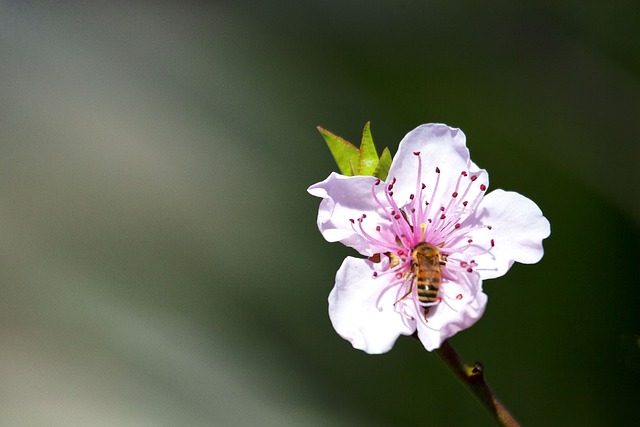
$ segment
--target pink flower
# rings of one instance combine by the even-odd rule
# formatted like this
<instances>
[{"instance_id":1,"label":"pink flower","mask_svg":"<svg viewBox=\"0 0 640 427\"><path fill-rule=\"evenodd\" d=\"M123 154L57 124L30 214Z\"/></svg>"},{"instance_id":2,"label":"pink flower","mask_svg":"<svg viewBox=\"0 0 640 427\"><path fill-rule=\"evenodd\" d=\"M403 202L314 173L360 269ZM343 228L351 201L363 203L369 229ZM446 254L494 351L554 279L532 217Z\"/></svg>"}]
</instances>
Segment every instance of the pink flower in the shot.
<instances>
[{"instance_id":1,"label":"pink flower","mask_svg":"<svg viewBox=\"0 0 640 427\"><path fill-rule=\"evenodd\" d=\"M416 334L429 352L439 347L443 341L478 321L485 309L487 297L482 290L482 280L503 276L514 262L535 263L543 256L542 240L550 235L550 224L535 203L518 193L496 190L487 194L488 174L471 161L462 131L440 124L427 124L417 128L405 136L392 163L386 183L372 176L345 176L333 173L325 180L310 187L308 193L322 198L317 222L322 235L330 242L340 241L368 258L347 257L337 272L335 285L329 296L329 315L335 330L355 347L370 354L388 352L399 336Z\"/></svg>"}]
</instances>

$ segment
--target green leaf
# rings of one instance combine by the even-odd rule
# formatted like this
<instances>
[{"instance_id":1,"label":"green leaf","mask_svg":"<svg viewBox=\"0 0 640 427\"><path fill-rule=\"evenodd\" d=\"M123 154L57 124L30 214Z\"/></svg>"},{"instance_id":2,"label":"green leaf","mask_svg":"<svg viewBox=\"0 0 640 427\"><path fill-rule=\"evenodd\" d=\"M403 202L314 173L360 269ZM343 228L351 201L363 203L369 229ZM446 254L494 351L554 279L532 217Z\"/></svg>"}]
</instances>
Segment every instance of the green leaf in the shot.
<instances>
[{"instance_id":1,"label":"green leaf","mask_svg":"<svg viewBox=\"0 0 640 427\"><path fill-rule=\"evenodd\" d=\"M370 122L367 122L363 130L362 140L359 152L357 175L365 175L372 176L376 170L379 160L370 130Z\"/></svg>"},{"instance_id":2,"label":"green leaf","mask_svg":"<svg viewBox=\"0 0 640 427\"><path fill-rule=\"evenodd\" d=\"M373 175L383 181L387 180L388 173L392 162L392 158L388 147L385 147L380 157L379 162Z\"/></svg>"},{"instance_id":3,"label":"green leaf","mask_svg":"<svg viewBox=\"0 0 640 427\"><path fill-rule=\"evenodd\" d=\"M325 140L336 162L341 173L347 176L352 176L356 174L357 167L359 160L359 150L354 145L342 138L319 126L317 128Z\"/></svg>"}]
</instances>

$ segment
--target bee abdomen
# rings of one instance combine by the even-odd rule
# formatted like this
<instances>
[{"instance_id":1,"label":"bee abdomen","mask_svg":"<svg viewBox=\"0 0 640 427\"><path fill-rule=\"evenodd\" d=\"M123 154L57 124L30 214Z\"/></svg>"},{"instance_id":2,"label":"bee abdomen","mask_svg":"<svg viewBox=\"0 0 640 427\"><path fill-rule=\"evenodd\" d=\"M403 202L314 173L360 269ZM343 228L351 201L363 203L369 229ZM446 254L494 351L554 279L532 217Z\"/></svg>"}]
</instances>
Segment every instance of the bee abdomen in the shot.
<instances>
[{"instance_id":1,"label":"bee abdomen","mask_svg":"<svg viewBox=\"0 0 640 427\"><path fill-rule=\"evenodd\" d=\"M422 302L433 302L437 300L440 282L440 278L434 278L428 283L418 283L417 291L418 299Z\"/></svg>"}]
</instances>

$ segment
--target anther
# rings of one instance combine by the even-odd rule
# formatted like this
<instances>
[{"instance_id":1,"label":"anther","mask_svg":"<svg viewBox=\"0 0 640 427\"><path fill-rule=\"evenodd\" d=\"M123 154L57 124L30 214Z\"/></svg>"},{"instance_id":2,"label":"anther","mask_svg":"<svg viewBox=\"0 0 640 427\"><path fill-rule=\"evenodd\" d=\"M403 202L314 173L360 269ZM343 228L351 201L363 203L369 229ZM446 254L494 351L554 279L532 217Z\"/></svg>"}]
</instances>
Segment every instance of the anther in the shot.
<instances>
[{"instance_id":1,"label":"anther","mask_svg":"<svg viewBox=\"0 0 640 427\"><path fill-rule=\"evenodd\" d=\"M421 187L423 190L426 188L426 185L423 183L422 182Z\"/></svg>"},{"instance_id":2,"label":"anther","mask_svg":"<svg viewBox=\"0 0 640 427\"><path fill-rule=\"evenodd\" d=\"M415 194L410 194L409 198L411 199L409 200L413 200L415 196L413 195Z\"/></svg>"},{"instance_id":3,"label":"anther","mask_svg":"<svg viewBox=\"0 0 640 427\"><path fill-rule=\"evenodd\" d=\"M466 177L468 175L466 171L462 171L461 175Z\"/></svg>"},{"instance_id":4,"label":"anther","mask_svg":"<svg viewBox=\"0 0 640 427\"><path fill-rule=\"evenodd\" d=\"M460 266L464 268L465 267L468 265L466 261L461 261L460 264Z\"/></svg>"},{"instance_id":5,"label":"anther","mask_svg":"<svg viewBox=\"0 0 640 427\"><path fill-rule=\"evenodd\" d=\"M492 230L492 226L490 225L489 225L486 227L490 230Z\"/></svg>"},{"instance_id":6,"label":"anther","mask_svg":"<svg viewBox=\"0 0 640 427\"><path fill-rule=\"evenodd\" d=\"M457 300L461 300L463 297L463 295L462 294L458 294L456 297Z\"/></svg>"},{"instance_id":7,"label":"anther","mask_svg":"<svg viewBox=\"0 0 640 427\"><path fill-rule=\"evenodd\" d=\"M415 155L418 156L420 155L420 152L418 151L412 153Z\"/></svg>"},{"instance_id":8,"label":"anther","mask_svg":"<svg viewBox=\"0 0 640 427\"><path fill-rule=\"evenodd\" d=\"M466 271L469 273L473 272L473 270L470 266Z\"/></svg>"},{"instance_id":9,"label":"anther","mask_svg":"<svg viewBox=\"0 0 640 427\"><path fill-rule=\"evenodd\" d=\"M349 221L353 224L355 224L355 220L353 219L349 219Z\"/></svg>"},{"instance_id":10,"label":"anther","mask_svg":"<svg viewBox=\"0 0 640 427\"><path fill-rule=\"evenodd\" d=\"M468 201L463 201L463 203L462 203L465 208L468 204Z\"/></svg>"},{"instance_id":11,"label":"anther","mask_svg":"<svg viewBox=\"0 0 640 427\"><path fill-rule=\"evenodd\" d=\"M458 196L458 192L454 192L452 195L453 198L456 198Z\"/></svg>"},{"instance_id":12,"label":"anther","mask_svg":"<svg viewBox=\"0 0 640 427\"><path fill-rule=\"evenodd\" d=\"M442 220L444 220L446 217L445 213L444 215L443 213L440 218Z\"/></svg>"},{"instance_id":13,"label":"anther","mask_svg":"<svg viewBox=\"0 0 640 427\"><path fill-rule=\"evenodd\" d=\"M481 191L485 191L486 190L486 186L485 184L481 184L480 187Z\"/></svg>"},{"instance_id":14,"label":"anther","mask_svg":"<svg viewBox=\"0 0 640 427\"><path fill-rule=\"evenodd\" d=\"M380 231L381 229L381 227L380 226L376 226L376 231Z\"/></svg>"},{"instance_id":15,"label":"anther","mask_svg":"<svg viewBox=\"0 0 640 427\"><path fill-rule=\"evenodd\" d=\"M491 239L491 247L494 247L495 245L494 239Z\"/></svg>"},{"instance_id":16,"label":"anther","mask_svg":"<svg viewBox=\"0 0 640 427\"><path fill-rule=\"evenodd\" d=\"M435 169L436 173L438 173L439 175L440 171L439 167L436 167L436 171Z\"/></svg>"},{"instance_id":17,"label":"anther","mask_svg":"<svg viewBox=\"0 0 640 427\"><path fill-rule=\"evenodd\" d=\"M381 181L380 179L376 179L374 183L374 185L379 185Z\"/></svg>"},{"instance_id":18,"label":"anther","mask_svg":"<svg viewBox=\"0 0 640 427\"><path fill-rule=\"evenodd\" d=\"M454 227L455 229L459 229L461 227L460 223L456 223Z\"/></svg>"},{"instance_id":19,"label":"anther","mask_svg":"<svg viewBox=\"0 0 640 427\"><path fill-rule=\"evenodd\" d=\"M476 177L478 176L474 175L472 176L471 177L471 181L474 181L478 178Z\"/></svg>"}]
</instances>

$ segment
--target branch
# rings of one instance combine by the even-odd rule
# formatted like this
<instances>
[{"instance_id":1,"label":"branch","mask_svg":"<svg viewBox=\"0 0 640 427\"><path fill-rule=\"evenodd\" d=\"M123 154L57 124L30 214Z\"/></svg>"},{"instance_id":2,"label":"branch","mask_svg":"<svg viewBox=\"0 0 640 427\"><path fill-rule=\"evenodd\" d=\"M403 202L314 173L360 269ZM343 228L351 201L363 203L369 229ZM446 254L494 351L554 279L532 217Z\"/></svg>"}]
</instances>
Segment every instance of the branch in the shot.
<instances>
[{"instance_id":1,"label":"branch","mask_svg":"<svg viewBox=\"0 0 640 427\"><path fill-rule=\"evenodd\" d=\"M519 427L520 425L499 400L492 391L484 380L483 367L481 363L477 362L472 366L466 365L456 351L446 339L442 344L440 348L434 351L445 363L462 383L465 384L468 388L485 407L489 412L502 426L511 427Z\"/></svg>"}]
</instances>

